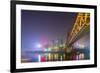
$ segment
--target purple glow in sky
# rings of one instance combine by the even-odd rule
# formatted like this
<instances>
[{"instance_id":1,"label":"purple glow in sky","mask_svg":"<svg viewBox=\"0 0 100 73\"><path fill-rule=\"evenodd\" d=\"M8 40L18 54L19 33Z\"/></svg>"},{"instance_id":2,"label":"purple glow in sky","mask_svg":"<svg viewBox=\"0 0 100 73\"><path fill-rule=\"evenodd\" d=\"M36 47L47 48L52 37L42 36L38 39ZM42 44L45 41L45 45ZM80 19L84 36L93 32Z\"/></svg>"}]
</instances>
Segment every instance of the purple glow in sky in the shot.
<instances>
[{"instance_id":1,"label":"purple glow in sky","mask_svg":"<svg viewBox=\"0 0 100 73\"><path fill-rule=\"evenodd\" d=\"M71 12L60 12L42 11L26 10L21 10L21 45L22 51L31 49L35 50L38 48L35 48L35 44L44 42L48 42L48 41L60 38L64 38L66 37L68 32L70 32L70 30L71 30L76 19L77 13Z\"/></svg>"}]
</instances>

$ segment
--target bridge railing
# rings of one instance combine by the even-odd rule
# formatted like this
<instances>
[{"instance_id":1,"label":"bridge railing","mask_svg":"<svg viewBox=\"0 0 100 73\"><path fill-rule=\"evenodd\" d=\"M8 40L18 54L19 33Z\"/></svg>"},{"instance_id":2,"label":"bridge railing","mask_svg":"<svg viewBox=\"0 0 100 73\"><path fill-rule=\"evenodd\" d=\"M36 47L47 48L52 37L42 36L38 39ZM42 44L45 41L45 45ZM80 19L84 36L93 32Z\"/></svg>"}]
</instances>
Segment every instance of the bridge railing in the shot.
<instances>
[{"instance_id":1,"label":"bridge railing","mask_svg":"<svg viewBox=\"0 0 100 73\"><path fill-rule=\"evenodd\" d=\"M85 26L86 27L88 26L89 28L90 24L90 13L78 13L75 23L72 30L71 31L71 32L68 37L68 41L67 41L69 44L73 42L73 41L80 36L78 36L79 32L81 32ZM86 28L85 28L85 29L86 29Z\"/></svg>"}]
</instances>

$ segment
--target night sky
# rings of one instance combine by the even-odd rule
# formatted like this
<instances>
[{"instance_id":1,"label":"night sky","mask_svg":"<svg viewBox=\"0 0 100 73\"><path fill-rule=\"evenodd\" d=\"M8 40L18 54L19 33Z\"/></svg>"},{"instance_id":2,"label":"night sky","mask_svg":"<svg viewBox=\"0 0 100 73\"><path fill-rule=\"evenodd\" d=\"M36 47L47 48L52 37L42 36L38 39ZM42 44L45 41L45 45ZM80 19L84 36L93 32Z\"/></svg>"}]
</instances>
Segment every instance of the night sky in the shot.
<instances>
[{"instance_id":1,"label":"night sky","mask_svg":"<svg viewBox=\"0 0 100 73\"><path fill-rule=\"evenodd\" d=\"M64 38L66 37L68 32L70 32L76 19L77 13L65 12L58 12L38 11L25 10L21 10L21 45L22 51L26 50L33 49L35 50L34 45L38 43L41 43L41 41L47 41L54 40L60 38Z\"/></svg>"}]
</instances>

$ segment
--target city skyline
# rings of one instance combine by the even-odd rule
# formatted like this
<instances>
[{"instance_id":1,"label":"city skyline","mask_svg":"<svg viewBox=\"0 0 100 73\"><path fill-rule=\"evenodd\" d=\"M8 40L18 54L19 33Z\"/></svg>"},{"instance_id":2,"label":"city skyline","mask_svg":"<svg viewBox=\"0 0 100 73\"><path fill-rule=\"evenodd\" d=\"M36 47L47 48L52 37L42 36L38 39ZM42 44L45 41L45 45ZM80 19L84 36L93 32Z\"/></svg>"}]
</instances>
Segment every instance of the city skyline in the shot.
<instances>
[{"instance_id":1,"label":"city skyline","mask_svg":"<svg viewBox=\"0 0 100 73\"><path fill-rule=\"evenodd\" d=\"M90 53L90 38L89 25L85 24L87 25L84 26L85 30L80 27L81 30L83 30L85 31L78 34L77 42L74 42L74 44L69 44L69 41L67 39L72 40L73 36L70 37L71 32L73 31L71 30L75 28L74 24L78 22L78 26L77 24L78 27L80 23L80 21L76 21L78 17L82 17L79 19L83 19L84 16L87 15L86 17L88 22L89 22L89 13L83 13L67 12L63 12L45 11L25 10L21 10L21 54L22 62L41 62L54 61L58 61L75 60L79 60L89 59ZM80 38L80 35L83 35L81 34L85 34L85 36L81 36L81 40ZM74 30L78 29L80 28L77 28ZM74 38L72 41L72 43L74 39L75 40ZM69 38L69 37L72 38L70 39ZM79 30L78 32L80 32ZM84 22L83 23L84 25Z\"/></svg>"},{"instance_id":2,"label":"city skyline","mask_svg":"<svg viewBox=\"0 0 100 73\"><path fill-rule=\"evenodd\" d=\"M31 49L35 47L33 45L37 44L38 43L44 42L45 40L45 42L51 40L49 41L54 40L61 38L66 38L67 36L67 32L70 32L71 29L73 24L74 23L76 19L77 13L71 12L57 12L49 11L51 12L47 11L36 11L26 10L22 10L21 13L21 20L22 18L21 23L22 25L21 26L22 30L21 28L21 35L22 47L20 47L25 49L26 48L30 49L31 47Z\"/></svg>"}]
</instances>

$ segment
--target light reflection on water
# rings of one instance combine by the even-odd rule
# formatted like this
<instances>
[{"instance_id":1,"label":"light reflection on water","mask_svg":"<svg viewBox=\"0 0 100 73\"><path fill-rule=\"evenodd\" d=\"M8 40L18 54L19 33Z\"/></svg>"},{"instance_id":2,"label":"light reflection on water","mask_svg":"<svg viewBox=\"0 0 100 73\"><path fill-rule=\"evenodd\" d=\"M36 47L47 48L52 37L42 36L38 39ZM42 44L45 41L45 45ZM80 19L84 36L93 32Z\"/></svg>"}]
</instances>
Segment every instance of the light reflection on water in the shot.
<instances>
[{"instance_id":1,"label":"light reflection on water","mask_svg":"<svg viewBox=\"0 0 100 73\"><path fill-rule=\"evenodd\" d=\"M69 53L56 53L58 52L54 53L41 53L43 54L39 53L31 53L33 52L27 53L29 56L26 58L29 59L25 61L23 60L22 59L22 63L25 62L43 62L56 61L65 61L72 60L70 61L75 60L83 60L90 59L90 53L89 49L85 48L83 49L78 49L80 48L77 49L71 53L67 54ZM31 55L29 55L29 54L30 54Z\"/></svg>"}]
</instances>

